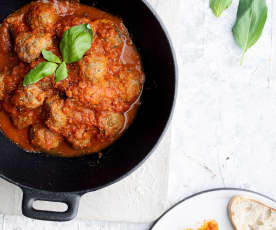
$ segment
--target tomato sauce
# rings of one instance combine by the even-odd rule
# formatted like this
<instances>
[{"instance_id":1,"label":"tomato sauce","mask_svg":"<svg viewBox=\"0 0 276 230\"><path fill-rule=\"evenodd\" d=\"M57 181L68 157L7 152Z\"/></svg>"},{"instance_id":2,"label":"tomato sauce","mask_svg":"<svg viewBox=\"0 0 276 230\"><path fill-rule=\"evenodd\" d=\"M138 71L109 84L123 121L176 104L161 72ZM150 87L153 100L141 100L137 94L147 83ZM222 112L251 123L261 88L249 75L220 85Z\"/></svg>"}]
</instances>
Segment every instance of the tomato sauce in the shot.
<instances>
[{"instance_id":1,"label":"tomato sauce","mask_svg":"<svg viewBox=\"0 0 276 230\"><path fill-rule=\"evenodd\" d=\"M51 0L47 1L40 1L26 5L7 18L0 27L0 73L6 73L3 81L5 92L1 101L0 122L0 127L3 133L15 143L27 151L32 152L45 152L64 157L75 157L100 151L110 145L120 137L133 121L140 103L139 99L144 81L144 75L140 57L121 19L101 10L72 1L59 0ZM73 26L87 21L95 31L92 47L87 53L83 61L68 65L69 73L69 78L61 82L55 83L53 76L35 83L45 90L45 100L41 108L30 111L36 115L31 117L29 108L18 106L13 100L15 94L21 90L23 93L22 82L26 73L43 60L41 56L29 64L21 61L20 53L16 53L14 41L18 34L32 31L28 16L33 5L50 4L56 11L58 19L53 30L54 36L54 45L48 49L60 57L61 53L58 48L58 44L64 31ZM80 121L75 121L76 117L67 118L69 123L60 129L57 123L49 122L48 113L53 110L50 103L50 109L45 109L46 100L62 95L59 101L66 101L62 105L60 112L65 114L74 113L74 108L66 108L67 104L72 104L76 103L81 106ZM58 147L45 150L39 146L32 143L30 139L30 127L37 123L42 124L50 132L60 136L63 140ZM103 79L97 83L89 79L90 72L82 74L80 72L89 69L89 60L105 60L106 66L106 73ZM101 120L101 115L110 112L124 115L124 125L116 134L108 136L108 127L102 127L102 124L110 125L110 120ZM80 139L78 143L73 141L78 137L81 128L90 134L98 132L92 145L77 148L72 146L85 142ZM95 120L87 122L85 117L91 110L95 115ZM111 31L110 27L104 27L108 24L115 25L116 29ZM28 114L18 121L21 114ZM18 50L24 52L27 48L23 48ZM42 14L33 10L33 14ZM91 126L95 126L91 132L89 131ZM56 116L57 112L53 112L52 116Z\"/></svg>"}]
</instances>

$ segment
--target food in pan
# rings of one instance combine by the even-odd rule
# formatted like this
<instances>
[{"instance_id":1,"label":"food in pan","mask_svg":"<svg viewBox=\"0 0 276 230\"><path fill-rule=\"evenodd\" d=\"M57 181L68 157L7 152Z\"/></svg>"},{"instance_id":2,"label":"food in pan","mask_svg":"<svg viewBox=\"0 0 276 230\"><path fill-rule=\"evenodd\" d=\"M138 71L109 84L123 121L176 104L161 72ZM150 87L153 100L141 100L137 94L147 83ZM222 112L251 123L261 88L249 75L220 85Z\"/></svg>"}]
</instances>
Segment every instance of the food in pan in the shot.
<instances>
[{"instance_id":1,"label":"food in pan","mask_svg":"<svg viewBox=\"0 0 276 230\"><path fill-rule=\"evenodd\" d=\"M276 230L276 210L258 201L244 197L240 196L236 196L229 202L229 216L235 229L236 230Z\"/></svg>"},{"instance_id":2,"label":"food in pan","mask_svg":"<svg viewBox=\"0 0 276 230\"><path fill-rule=\"evenodd\" d=\"M6 136L27 151L34 152L46 152L68 157L77 156L100 151L114 142L128 127L134 118L139 104L139 97L141 93L144 81L144 74L139 54L132 41L128 32L121 19L98 9L75 2L50 0L33 2L25 6L9 16L3 21L0 30L0 98L1 102L0 121L1 129Z\"/></svg>"}]
</instances>

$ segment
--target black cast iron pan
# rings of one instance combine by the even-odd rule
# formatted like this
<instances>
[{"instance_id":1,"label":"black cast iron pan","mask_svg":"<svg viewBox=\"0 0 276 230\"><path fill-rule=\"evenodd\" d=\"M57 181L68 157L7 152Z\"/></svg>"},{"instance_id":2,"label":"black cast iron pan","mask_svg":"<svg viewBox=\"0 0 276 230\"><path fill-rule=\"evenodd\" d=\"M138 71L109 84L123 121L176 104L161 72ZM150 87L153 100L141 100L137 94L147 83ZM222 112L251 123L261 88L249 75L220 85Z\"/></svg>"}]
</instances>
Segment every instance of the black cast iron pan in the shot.
<instances>
[{"instance_id":1,"label":"black cast iron pan","mask_svg":"<svg viewBox=\"0 0 276 230\"><path fill-rule=\"evenodd\" d=\"M142 57L146 77L146 81L141 99L142 104L135 120L126 133L113 145L103 151L103 157L99 160L97 153L85 157L68 159L48 156L44 154L34 154L25 152L9 141L2 135L0 135L0 176L10 182L19 186L23 192L22 212L25 216L36 219L58 221L67 221L73 219L77 214L80 197L87 192L91 192L112 184L128 175L142 163L150 154L159 141L167 126L173 109L176 91L177 69L173 49L163 26L153 10L142 0L96 0L83 0L82 3L94 6L120 16L129 30ZM35 200L41 200L66 203L69 207L66 212L37 211L32 207ZM0 0L0 21L11 13L31 1L27 0Z\"/></svg>"}]
</instances>

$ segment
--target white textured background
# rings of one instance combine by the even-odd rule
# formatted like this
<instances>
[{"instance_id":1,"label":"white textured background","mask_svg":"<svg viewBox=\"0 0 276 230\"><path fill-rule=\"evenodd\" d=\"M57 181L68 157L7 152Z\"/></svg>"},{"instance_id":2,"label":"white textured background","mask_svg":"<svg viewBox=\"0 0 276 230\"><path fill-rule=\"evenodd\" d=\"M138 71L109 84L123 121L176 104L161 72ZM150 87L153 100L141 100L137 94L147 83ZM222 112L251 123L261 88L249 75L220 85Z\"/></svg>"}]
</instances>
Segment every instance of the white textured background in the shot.
<instances>
[{"instance_id":1,"label":"white textured background","mask_svg":"<svg viewBox=\"0 0 276 230\"><path fill-rule=\"evenodd\" d=\"M276 186L274 182L276 175L276 61L276 3L271 0L267 0L269 10L267 22L262 36L255 46L247 52L243 66L239 65L241 50L234 42L231 31L232 27L235 22L238 0L233 0L233 4L220 18L216 18L209 9L208 4L209 0L149 0L150 3L160 15L168 29L175 47L179 66L179 88L177 105L171 128L171 142L169 180L169 187L164 183L164 191L169 191L167 196L163 202L169 206L188 195L203 190L218 187L238 187L250 189L263 193L276 199ZM30 220L22 217L2 215L0 219L0 230L50 229L107 230L144 230L149 229L150 224L138 224L86 221L75 221L63 224L50 223ZM140 180L146 179L147 175L137 171ZM114 185L112 189L120 193L122 187ZM0 193L7 188L0 185ZM106 208L114 208L106 203ZM11 202L19 197L10 198ZM120 207L113 212L120 211Z\"/></svg>"},{"instance_id":2,"label":"white textured background","mask_svg":"<svg viewBox=\"0 0 276 230\"><path fill-rule=\"evenodd\" d=\"M178 2L177 8L174 9L175 21L175 27L168 26L175 44L180 72L178 101L172 129L172 144L170 172L169 200L173 203L189 194L214 187L240 187L255 190L263 193L276 199L276 187L274 181L276 177L276 63L276 46L275 1L267 0L268 9L268 18L261 38L246 54L244 64L240 65L241 50L235 43L231 31L235 22L238 0L234 0L232 5L219 19L214 16L208 6L208 0L174 0L170 2Z\"/></svg>"}]
</instances>

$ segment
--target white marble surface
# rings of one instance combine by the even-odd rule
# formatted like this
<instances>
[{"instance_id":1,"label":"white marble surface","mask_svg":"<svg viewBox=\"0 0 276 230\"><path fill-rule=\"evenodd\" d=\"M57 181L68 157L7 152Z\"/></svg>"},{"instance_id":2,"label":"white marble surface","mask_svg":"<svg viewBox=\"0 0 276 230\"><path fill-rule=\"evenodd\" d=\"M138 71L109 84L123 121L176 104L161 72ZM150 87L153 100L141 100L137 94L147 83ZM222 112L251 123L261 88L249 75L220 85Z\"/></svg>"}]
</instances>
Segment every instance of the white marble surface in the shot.
<instances>
[{"instance_id":1,"label":"white marble surface","mask_svg":"<svg viewBox=\"0 0 276 230\"><path fill-rule=\"evenodd\" d=\"M168 29L175 47L179 66L179 89L176 109L171 127L171 157L170 162L168 194L166 202L171 205L188 195L203 190L218 187L239 187L255 190L276 199L276 188L274 184L276 173L276 132L274 126L276 115L276 27L275 22L276 3L271 0L267 0L269 9L267 22L262 36L255 46L248 51L243 66L239 64L241 52L233 40L231 29L235 21L238 0L234 0L232 5L218 20L211 12L208 6L209 0L149 0L150 3L160 15ZM65 229L138 230L144 230L149 229L150 224L137 224L85 221L74 221L69 224L56 224L30 220L22 217L2 215L0 219L0 230L31 229Z\"/></svg>"},{"instance_id":2,"label":"white marble surface","mask_svg":"<svg viewBox=\"0 0 276 230\"><path fill-rule=\"evenodd\" d=\"M232 6L218 19L211 12L208 6L208 0L179 1L175 0L171 2L178 2L178 10L174 12L176 23L175 27L170 29L176 49L180 73L179 78L179 89L177 105L172 127L172 135L169 189L169 201L173 203L192 193L215 187L239 187L255 190L276 199L276 188L273 182L276 175L276 130L274 126L276 115L276 67L275 50L276 44L275 1L267 0L268 9L268 17L261 39L247 52L243 66L239 64L241 53L240 48L236 45L231 32L232 27L235 22L238 0L233 0Z\"/></svg>"},{"instance_id":3,"label":"white marble surface","mask_svg":"<svg viewBox=\"0 0 276 230\"><path fill-rule=\"evenodd\" d=\"M52 222L48 222L33 220L18 216L4 215L0 215L0 229L3 230L142 230L140 229L147 230L151 227L149 224L141 224L127 223L111 222L89 221L76 220L68 222L62 223Z\"/></svg>"}]
</instances>

